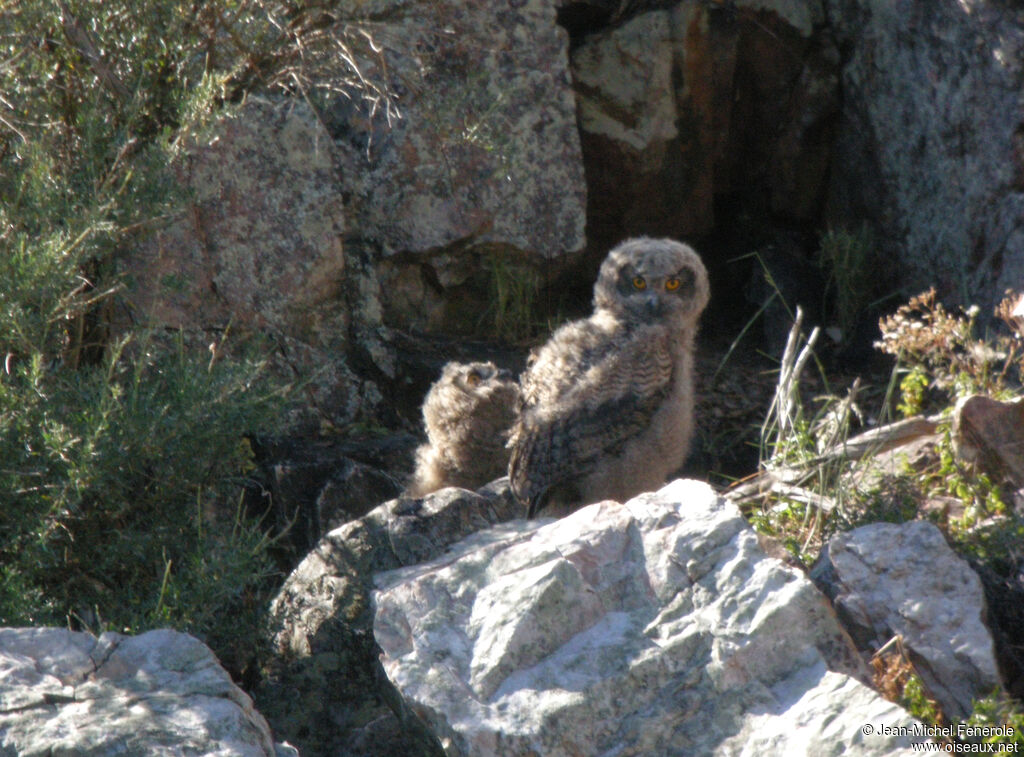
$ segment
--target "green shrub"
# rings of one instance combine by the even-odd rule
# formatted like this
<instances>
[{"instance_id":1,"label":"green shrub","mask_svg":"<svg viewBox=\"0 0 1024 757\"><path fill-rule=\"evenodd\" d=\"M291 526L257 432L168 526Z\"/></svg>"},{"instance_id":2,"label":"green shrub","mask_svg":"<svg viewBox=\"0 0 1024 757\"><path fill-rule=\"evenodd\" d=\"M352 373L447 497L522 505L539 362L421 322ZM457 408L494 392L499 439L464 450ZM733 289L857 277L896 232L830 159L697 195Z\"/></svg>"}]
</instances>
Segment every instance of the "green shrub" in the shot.
<instances>
[{"instance_id":1,"label":"green shrub","mask_svg":"<svg viewBox=\"0 0 1024 757\"><path fill-rule=\"evenodd\" d=\"M78 624L135 631L162 624L216 636L225 633L225 611L238 609L270 573L265 538L245 514L233 515L252 453L238 431L263 427L279 402L262 383L258 364L251 361L209 363L181 347L175 352L121 342L102 364L73 370L46 367L39 352L18 362L0 383L0 490L4 500L0 513L0 624Z\"/></svg>"},{"instance_id":2,"label":"green shrub","mask_svg":"<svg viewBox=\"0 0 1024 757\"><path fill-rule=\"evenodd\" d=\"M936 702L928 696L927 690L919 676L915 673L909 676L905 683L899 701L911 715L929 725L940 725L943 721L942 715Z\"/></svg>"},{"instance_id":3,"label":"green shrub","mask_svg":"<svg viewBox=\"0 0 1024 757\"><path fill-rule=\"evenodd\" d=\"M202 127L223 103L257 87L302 87L305 66L322 65L359 35L336 13L333 25L317 22L340 3L285 5L255 1L175 2L171 0L27 0L3 5L0 27L0 286L0 624L44 624L133 631L168 625L196 633L229 658L253 647L272 569L258 515L243 511L239 500L253 461L243 434L269 426L279 409L283 389L270 384L260 356L266 354L256 335L243 336L234 357L211 360L209 351L186 346L188 339L130 329L114 336L111 315L120 289L115 259L130 253L139 238L182 207L167 165L183 136ZM361 84L366 101L382 95L365 79ZM359 82L352 54L348 82Z\"/></svg>"},{"instance_id":4,"label":"green shrub","mask_svg":"<svg viewBox=\"0 0 1024 757\"><path fill-rule=\"evenodd\" d=\"M1019 751L1024 744L1024 712L1022 712L1020 703L1011 699L1003 691L998 691L988 697L975 701L973 711L967 720L962 722L969 728L980 729L982 733L987 732L991 734L969 740L974 743L997 744L1013 744L1013 748L1005 751Z\"/></svg>"}]
</instances>

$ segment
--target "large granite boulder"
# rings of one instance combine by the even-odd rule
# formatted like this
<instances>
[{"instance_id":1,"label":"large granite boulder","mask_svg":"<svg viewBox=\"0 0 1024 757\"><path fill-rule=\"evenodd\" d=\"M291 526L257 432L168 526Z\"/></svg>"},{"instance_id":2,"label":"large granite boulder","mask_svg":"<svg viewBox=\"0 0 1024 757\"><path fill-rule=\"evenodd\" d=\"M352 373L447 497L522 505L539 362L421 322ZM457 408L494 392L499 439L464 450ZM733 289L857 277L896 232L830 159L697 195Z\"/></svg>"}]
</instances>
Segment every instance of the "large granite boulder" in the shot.
<instances>
[{"instance_id":1,"label":"large granite boulder","mask_svg":"<svg viewBox=\"0 0 1024 757\"><path fill-rule=\"evenodd\" d=\"M531 0L501 9L485 2L413 2L391 0L375 3L364 31L373 38L355 64L391 105L369 113L350 90L351 65L338 64L336 83L322 66L312 92L347 92L336 99L251 96L240 106L230 106L204 130L183 140L173 169L186 197L183 211L124 259L132 320L185 329L216 343L229 325L232 334L256 331L269 335L276 345L275 360L282 376L304 382L308 417L342 427L356 419L394 425L392 395L404 380L390 329L491 334L507 306L531 322L511 328L530 328L542 275L564 267L584 246L585 184L568 63L568 40L550 0Z\"/></svg>"},{"instance_id":2,"label":"large granite boulder","mask_svg":"<svg viewBox=\"0 0 1024 757\"><path fill-rule=\"evenodd\" d=\"M938 528L929 522L914 521L902 524L874 523L832 537L811 574L833 601L841 619L860 648L874 652L897 635L928 690L950 719L961 719L973 712L973 700L990 695L1001 683L993 639L985 623L986 607L981 579L950 549Z\"/></svg>"},{"instance_id":3,"label":"large granite boulder","mask_svg":"<svg viewBox=\"0 0 1024 757\"><path fill-rule=\"evenodd\" d=\"M271 606L271 626L276 657L268 663L266 679L256 693L257 702L280 735L299 747L304 757L332 756L341 753L358 757L428 753L436 740L413 718L393 714L403 710L380 671L379 652L373 637L371 598L374 574L430 560L442 554L448 545L478 531L522 515L522 508L512 497L506 478L475 492L450 487L421 498L392 500L327 534L290 575Z\"/></svg>"},{"instance_id":4,"label":"large granite boulder","mask_svg":"<svg viewBox=\"0 0 1024 757\"><path fill-rule=\"evenodd\" d=\"M604 501L557 521L517 521L469 537L430 562L376 576L374 634L383 652L383 667L408 709L429 726L449 755L719 754L892 754L908 747L914 719L861 683L863 668L825 598L802 573L766 555L738 510L700 482L679 481L623 504ZM888 733L870 734L864 724L893 726Z\"/></svg>"},{"instance_id":5,"label":"large granite boulder","mask_svg":"<svg viewBox=\"0 0 1024 757\"><path fill-rule=\"evenodd\" d=\"M235 334L263 333L276 344L274 367L286 381L298 378L309 383L311 405L336 423L345 422L380 398L378 392L359 381L346 360L352 314L347 299L355 277L344 250L345 214L337 183L337 164L332 142L311 108L300 101L253 98L229 112L184 144L173 168L186 198L182 213L149 237L123 261L132 321L180 330L218 345L227 333L229 349Z\"/></svg>"},{"instance_id":6,"label":"large granite boulder","mask_svg":"<svg viewBox=\"0 0 1024 757\"><path fill-rule=\"evenodd\" d=\"M978 304L988 313L1007 288L1018 286L1024 272L1024 117L1021 110L1024 79L1024 19L1006 3L995 0L945 0L927 5L871 0L826 0L830 25L842 52L842 114L836 145L829 214L833 223L850 226L869 218L883 255L899 262L903 283L916 292L935 284L940 295Z\"/></svg>"},{"instance_id":7,"label":"large granite boulder","mask_svg":"<svg viewBox=\"0 0 1024 757\"><path fill-rule=\"evenodd\" d=\"M502 7L480 0L467 2L386 0L376 3L372 32L384 50L384 60L367 60L364 75L390 83L400 113L386 129L378 120L364 120L341 102L327 116L344 163L346 188L352 190L352 220L362 235L377 240L386 256L404 252L424 253L458 244L499 244L553 258L582 247L585 194L569 72L567 35L556 23L556 4L550 0L527 0Z\"/></svg>"},{"instance_id":8,"label":"large granite boulder","mask_svg":"<svg viewBox=\"0 0 1024 757\"><path fill-rule=\"evenodd\" d=\"M363 75L383 83L394 95L398 113L387 125L380 114L370 119L343 96L325 111L325 120L336 139L351 225L379 262L380 287L377 291L387 323L430 331L463 332L474 329L491 303L495 266L512 268L513 274L530 280L540 267L564 267L566 258L583 248L586 194L573 95L568 68L568 35L556 24L556 4L550 0L529 0L497 6L485 0L386 1L375 3L372 34L383 52L363 62Z\"/></svg>"},{"instance_id":9,"label":"large granite boulder","mask_svg":"<svg viewBox=\"0 0 1024 757\"><path fill-rule=\"evenodd\" d=\"M297 757L297 751L284 744L275 744L265 720L254 708L251 699L234 684L208 648L192 636L169 630L156 630L134 637L109 632L99 636L57 628L2 628L0 632L0 751L4 755L151 755L159 757L187 754L220 755L224 757Z\"/></svg>"}]
</instances>

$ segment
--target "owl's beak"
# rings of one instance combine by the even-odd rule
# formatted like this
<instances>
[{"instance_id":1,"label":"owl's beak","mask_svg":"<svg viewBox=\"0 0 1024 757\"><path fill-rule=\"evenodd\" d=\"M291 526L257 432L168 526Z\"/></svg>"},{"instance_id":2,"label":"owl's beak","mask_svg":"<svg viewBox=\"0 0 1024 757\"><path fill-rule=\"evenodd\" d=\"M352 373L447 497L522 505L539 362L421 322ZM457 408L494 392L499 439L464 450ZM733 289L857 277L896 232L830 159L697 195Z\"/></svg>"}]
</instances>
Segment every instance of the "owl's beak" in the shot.
<instances>
[{"instance_id":1,"label":"owl's beak","mask_svg":"<svg viewBox=\"0 0 1024 757\"><path fill-rule=\"evenodd\" d=\"M653 293L644 298L643 303L644 310L652 319L661 317L664 313L664 304L660 297Z\"/></svg>"}]
</instances>

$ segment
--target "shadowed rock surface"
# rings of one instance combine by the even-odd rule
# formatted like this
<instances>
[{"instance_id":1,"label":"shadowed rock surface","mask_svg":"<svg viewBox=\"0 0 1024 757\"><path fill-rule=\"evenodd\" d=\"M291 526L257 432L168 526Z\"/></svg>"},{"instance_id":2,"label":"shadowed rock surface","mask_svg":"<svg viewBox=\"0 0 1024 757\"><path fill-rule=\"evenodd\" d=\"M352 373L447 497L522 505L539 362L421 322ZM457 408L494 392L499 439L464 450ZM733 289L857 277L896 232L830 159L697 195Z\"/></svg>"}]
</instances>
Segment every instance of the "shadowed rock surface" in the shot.
<instances>
[{"instance_id":1,"label":"shadowed rock surface","mask_svg":"<svg viewBox=\"0 0 1024 757\"><path fill-rule=\"evenodd\" d=\"M257 703L282 736L297 746L306 757L343 753L353 755L422 754L437 748L436 739L404 710L380 671L379 651L373 637L371 599L373 574L437 558L451 543L492 525L521 516L522 509L512 496L506 479L500 479L475 493L456 488L443 489L422 499L395 499L327 534L289 576L271 607L271 626L276 657L269 665L267 679L256 693Z\"/></svg>"},{"instance_id":2,"label":"shadowed rock surface","mask_svg":"<svg viewBox=\"0 0 1024 757\"><path fill-rule=\"evenodd\" d=\"M617 243L625 231L692 238L712 232L721 222L734 223L716 206L722 197L735 196L745 208L799 222L810 220L820 210L838 108L838 54L827 35L815 34L825 16L819 2L742 1L727 4L680 2L580 36L571 56L588 184L588 242L597 248Z\"/></svg>"},{"instance_id":3,"label":"shadowed rock surface","mask_svg":"<svg viewBox=\"0 0 1024 757\"><path fill-rule=\"evenodd\" d=\"M836 140L827 220L840 225L869 220L884 256L898 261L901 281L916 292L935 284L941 297L979 304L986 313L1000 299L1005 288L1018 286L1024 269L1024 233L1019 220L1024 207L1024 122L1021 115L1024 48L1024 19L1012 4L999 1L961 2L947 0L928 6L903 6L880 0L826 0L830 29L842 51L842 112Z\"/></svg>"}]
</instances>

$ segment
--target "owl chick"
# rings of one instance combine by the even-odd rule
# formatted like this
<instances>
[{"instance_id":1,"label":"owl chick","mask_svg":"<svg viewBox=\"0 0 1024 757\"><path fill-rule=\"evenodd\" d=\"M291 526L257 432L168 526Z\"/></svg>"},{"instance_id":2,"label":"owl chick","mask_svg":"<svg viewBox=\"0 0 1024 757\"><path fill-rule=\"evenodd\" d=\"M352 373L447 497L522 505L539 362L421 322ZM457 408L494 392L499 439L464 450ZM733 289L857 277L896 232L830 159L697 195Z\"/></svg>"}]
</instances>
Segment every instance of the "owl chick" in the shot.
<instances>
[{"instance_id":1,"label":"owl chick","mask_svg":"<svg viewBox=\"0 0 1024 757\"><path fill-rule=\"evenodd\" d=\"M412 496L421 496L446 486L457 486L474 489L506 474L509 455L506 445L518 398L518 385L507 371L500 370L491 362L460 363L450 362L444 368L441 376L432 386L425 398L422 410L429 443L418 448L416 455L416 469L406 493Z\"/></svg>"},{"instance_id":2,"label":"owl chick","mask_svg":"<svg viewBox=\"0 0 1024 757\"><path fill-rule=\"evenodd\" d=\"M696 251L675 240L643 238L630 239L612 249L602 264L594 290L594 312L590 317L561 326L537 353L521 378L520 406L510 439L509 477L514 495L526 505L528 518L546 506L554 514L604 499L623 500L662 485L667 475L680 467L687 456L692 433L694 349L699 317L709 299L708 275Z\"/></svg>"}]
</instances>

